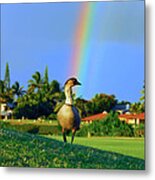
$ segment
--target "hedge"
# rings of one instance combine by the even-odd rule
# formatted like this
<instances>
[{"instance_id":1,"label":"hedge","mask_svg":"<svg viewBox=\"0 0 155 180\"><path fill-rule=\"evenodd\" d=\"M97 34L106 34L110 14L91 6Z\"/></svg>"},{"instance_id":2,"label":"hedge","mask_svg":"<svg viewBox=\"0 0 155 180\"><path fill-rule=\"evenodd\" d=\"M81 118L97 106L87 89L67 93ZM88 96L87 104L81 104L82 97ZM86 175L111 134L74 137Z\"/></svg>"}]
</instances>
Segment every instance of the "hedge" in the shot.
<instances>
[{"instance_id":1,"label":"hedge","mask_svg":"<svg viewBox=\"0 0 155 180\"><path fill-rule=\"evenodd\" d=\"M118 136L137 137L144 137L144 125L136 126L134 129L131 124L126 124L126 123L121 121L118 119L116 114L110 114L110 115L102 120L97 120L93 122L90 124L86 124L82 125L79 131L77 131L76 136L82 137L95 136ZM4 126L11 129L15 129L21 132L26 132L34 134L49 135L61 135L61 127L57 125L46 125L42 124L38 125L32 124L13 124L13 125L8 122L0 122L0 126Z\"/></svg>"},{"instance_id":2,"label":"hedge","mask_svg":"<svg viewBox=\"0 0 155 180\"><path fill-rule=\"evenodd\" d=\"M2 126L10 129L14 129L19 131L22 132L26 132L34 134L50 135L60 135L61 133L60 127L59 127L56 125L43 125L27 124L15 124L13 125L7 122L0 122L0 127Z\"/></svg>"}]
</instances>

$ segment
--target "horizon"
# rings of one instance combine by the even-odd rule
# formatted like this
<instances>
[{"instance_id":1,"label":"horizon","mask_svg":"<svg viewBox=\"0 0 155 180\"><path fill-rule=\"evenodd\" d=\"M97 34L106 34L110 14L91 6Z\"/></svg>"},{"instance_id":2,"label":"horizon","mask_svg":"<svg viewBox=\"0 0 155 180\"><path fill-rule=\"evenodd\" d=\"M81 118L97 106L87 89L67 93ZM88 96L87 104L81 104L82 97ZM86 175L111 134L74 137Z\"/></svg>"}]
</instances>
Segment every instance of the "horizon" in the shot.
<instances>
[{"instance_id":1,"label":"horizon","mask_svg":"<svg viewBox=\"0 0 155 180\"><path fill-rule=\"evenodd\" d=\"M65 81L72 76L76 76L83 86L75 88L78 97L82 96L85 99L91 99L98 93L113 94L120 101L138 102L141 95L140 92L142 90L144 83L144 1L130 1L128 2L95 2L91 3L93 7L93 14L90 10L91 21L92 21L90 32L86 42L82 38L78 41L82 50L78 51L75 36L77 30L77 26L80 14L80 10L83 5L83 2L66 3L59 3L11 4L5 4L1 5L1 79L3 79L5 71L6 62L9 63L11 83L12 85L17 80L23 88L27 88L27 82L37 70L43 75L46 66L48 66L49 80L57 80L62 87ZM79 53L84 52L88 53L83 55L82 59L76 61L86 62L84 68L82 65L77 68L77 72L68 73L71 69L71 58L74 50Z\"/></svg>"}]
</instances>

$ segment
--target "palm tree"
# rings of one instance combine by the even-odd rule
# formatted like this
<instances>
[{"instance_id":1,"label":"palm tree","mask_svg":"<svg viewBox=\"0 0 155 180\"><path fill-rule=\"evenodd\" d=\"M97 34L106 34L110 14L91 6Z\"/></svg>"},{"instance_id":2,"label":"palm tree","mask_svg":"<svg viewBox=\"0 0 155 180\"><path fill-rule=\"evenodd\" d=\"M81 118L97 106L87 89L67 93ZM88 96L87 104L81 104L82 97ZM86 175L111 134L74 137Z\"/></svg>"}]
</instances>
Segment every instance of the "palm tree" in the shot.
<instances>
[{"instance_id":1,"label":"palm tree","mask_svg":"<svg viewBox=\"0 0 155 180\"><path fill-rule=\"evenodd\" d=\"M34 72L36 73L32 75L32 79L28 81L28 91L29 93L33 92L37 89L38 90L42 87L43 83L43 81L41 77L41 74L37 71L38 72Z\"/></svg>"},{"instance_id":2,"label":"palm tree","mask_svg":"<svg viewBox=\"0 0 155 180\"><path fill-rule=\"evenodd\" d=\"M23 96L26 92L27 91L23 90L23 85L21 88L19 82L17 81L16 80L15 84L12 85L12 91L14 95L17 95L17 97Z\"/></svg>"}]
</instances>

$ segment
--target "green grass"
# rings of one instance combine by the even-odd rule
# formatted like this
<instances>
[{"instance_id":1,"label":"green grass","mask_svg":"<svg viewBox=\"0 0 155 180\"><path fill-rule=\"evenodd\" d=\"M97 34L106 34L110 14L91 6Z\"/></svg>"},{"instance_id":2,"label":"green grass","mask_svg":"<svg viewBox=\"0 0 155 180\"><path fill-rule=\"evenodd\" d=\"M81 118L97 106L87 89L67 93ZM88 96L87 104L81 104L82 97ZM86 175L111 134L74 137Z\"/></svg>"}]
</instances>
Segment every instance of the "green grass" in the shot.
<instances>
[{"instance_id":1,"label":"green grass","mask_svg":"<svg viewBox=\"0 0 155 180\"><path fill-rule=\"evenodd\" d=\"M0 166L11 167L40 167L63 168L86 168L109 169L124 169L145 170L145 161L141 159L123 155L121 154L101 150L89 147L78 145L65 144L62 142L56 140L27 133L22 133L12 130L5 128L0 128L0 150L1 148L0 155Z\"/></svg>"},{"instance_id":2,"label":"green grass","mask_svg":"<svg viewBox=\"0 0 155 180\"><path fill-rule=\"evenodd\" d=\"M23 119L10 119L4 120L0 119L0 122L8 123L12 125L22 125L26 124L31 125L29 124L36 125L50 125L48 126L54 125L58 125L58 124L57 120L37 120L33 119L35 120Z\"/></svg>"},{"instance_id":3,"label":"green grass","mask_svg":"<svg viewBox=\"0 0 155 180\"><path fill-rule=\"evenodd\" d=\"M120 137L92 137L88 138L84 137L75 137L74 143L77 144L91 147L96 148L102 150L103 150L120 153L122 154L131 156L139 158L144 159L144 138L138 138ZM46 136L49 137L54 138L54 139L62 141L62 137L60 136ZM68 142L70 142L70 137L67 139L69 139Z\"/></svg>"}]
</instances>

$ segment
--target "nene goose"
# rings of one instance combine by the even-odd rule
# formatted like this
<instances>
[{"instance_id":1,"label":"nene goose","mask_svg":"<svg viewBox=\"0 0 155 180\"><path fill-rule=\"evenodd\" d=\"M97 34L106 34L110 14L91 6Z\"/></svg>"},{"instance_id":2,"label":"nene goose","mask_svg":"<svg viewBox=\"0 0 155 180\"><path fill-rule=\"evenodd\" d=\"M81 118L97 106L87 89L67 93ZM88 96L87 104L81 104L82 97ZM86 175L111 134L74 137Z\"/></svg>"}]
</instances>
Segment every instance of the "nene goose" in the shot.
<instances>
[{"instance_id":1,"label":"nene goose","mask_svg":"<svg viewBox=\"0 0 155 180\"><path fill-rule=\"evenodd\" d=\"M57 118L59 123L62 128L63 139L65 143L66 142L67 142L66 136L66 132L71 130L72 131L72 135L71 144L73 143L75 134L78 129L79 129L80 123L80 117L77 108L73 105L72 92L72 87L77 85L81 85L81 83L77 81L77 79L73 77L73 78L68 79L65 83L65 85L64 89L66 98L65 103L60 109L57 114Z\"/></svg>"}]
</instances>

